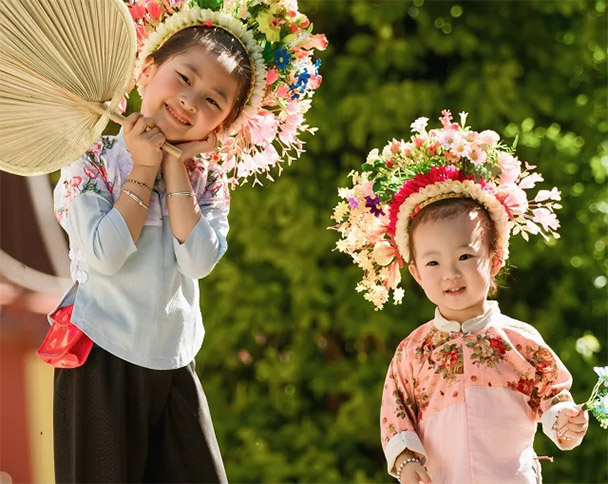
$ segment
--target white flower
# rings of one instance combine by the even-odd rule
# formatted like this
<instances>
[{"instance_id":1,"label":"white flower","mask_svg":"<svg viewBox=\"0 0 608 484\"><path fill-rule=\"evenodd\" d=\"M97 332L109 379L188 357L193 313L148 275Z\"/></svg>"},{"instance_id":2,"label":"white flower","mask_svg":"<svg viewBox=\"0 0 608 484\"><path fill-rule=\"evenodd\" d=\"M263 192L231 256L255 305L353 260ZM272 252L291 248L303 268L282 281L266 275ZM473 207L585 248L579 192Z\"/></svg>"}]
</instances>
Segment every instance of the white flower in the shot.
<instances>
[{"instance_id":1,"label":"white flower","mask_svg":"<svg viewBox=\"0 0 608 484\"><path fill-rule=\"evenodd\" d=\"M412 131L420 134L424 134L426 131L426 127L428 123L429 118L423 117L418 118L418 119L411 123L410 127Z\"/></svg>"}]
</instances>

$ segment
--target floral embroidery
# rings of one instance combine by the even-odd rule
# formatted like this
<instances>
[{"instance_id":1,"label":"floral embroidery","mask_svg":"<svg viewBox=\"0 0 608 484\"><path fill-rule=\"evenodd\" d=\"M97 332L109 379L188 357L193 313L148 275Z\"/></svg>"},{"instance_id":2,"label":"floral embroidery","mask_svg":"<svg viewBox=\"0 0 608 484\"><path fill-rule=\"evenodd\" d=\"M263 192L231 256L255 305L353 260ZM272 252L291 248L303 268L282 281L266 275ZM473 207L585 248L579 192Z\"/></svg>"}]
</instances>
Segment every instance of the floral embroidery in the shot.
<instances>
[{"instance_id":1,"label":"floral embroidery","mask_svg":"<svg viewBox=\"0 0 608 484\"><path fill-rule=\"evenodd\" d=\"M432 368L436 365L432 357L433 351L451 339L450 333L438 330L433 328L427 335L416 349L415 353L419 361L422 362L426 361Z\"/></svg>"},{"instance_id":2,"label":"floral embroidery","mask_svg":"<svg viewBox=\"0 0 608 484\"><path fill-rule=\"evenodd\" d=\"M506 352L511 350L511 346L499 337L492 337L487 334L482 335L477 335L476 340L466 344L467 347L473 350L471 356L473 364L480 366L483 365L492 368L500 361L504 360Z\"/></svg>"},{"instance_id":3,"label":"floral embroidery","mask_svg":"<svg viewBox=\"0 0 608 484\"><path fill-rule=\"evenodd\" d=\"M455 344L451 344L443 347L439 352L440 360L435 370L435 374L442 374L443 378L449 380L455 379L457 375L463 374L464 370L462 346Z\"/></svg>"}]
</instances>

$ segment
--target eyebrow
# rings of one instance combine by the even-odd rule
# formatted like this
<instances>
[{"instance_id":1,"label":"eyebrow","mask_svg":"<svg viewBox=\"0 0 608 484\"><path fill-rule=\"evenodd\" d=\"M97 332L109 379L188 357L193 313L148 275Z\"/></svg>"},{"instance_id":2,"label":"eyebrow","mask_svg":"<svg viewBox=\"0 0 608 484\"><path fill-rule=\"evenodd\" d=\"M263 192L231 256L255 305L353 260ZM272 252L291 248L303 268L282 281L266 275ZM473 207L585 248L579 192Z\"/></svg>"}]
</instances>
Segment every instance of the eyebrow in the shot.
<instances>
[{"instance_id":1,"label":"eyebrow","mask_svg":"<svg viewBox=\"0 0 608 484\"><path fill-rule=\"evenodd\" d=\"M211 90L215 92L218 96L222 98L225 103L227 103L228 99L226 94L225 91L220 88L216 87L212 87ZM185 62L184 66L195 74L195 76L196 76L200 78L202 77L198 70L194 65Z\"/></svg>"},{"instance_id":2,"label":"eyebrow","mask_svg":"<svg viewBox=\"0 0 608 484\"><path fill-rule=\"evenodd\" d=\"M430 257L441 253L438 251L429 251L422 253L419 258L423 258ZM456 248L457 250L464 249L469 249L473 250L474 248L469 244L463 244Z\"/></svg>"}]
</instances>

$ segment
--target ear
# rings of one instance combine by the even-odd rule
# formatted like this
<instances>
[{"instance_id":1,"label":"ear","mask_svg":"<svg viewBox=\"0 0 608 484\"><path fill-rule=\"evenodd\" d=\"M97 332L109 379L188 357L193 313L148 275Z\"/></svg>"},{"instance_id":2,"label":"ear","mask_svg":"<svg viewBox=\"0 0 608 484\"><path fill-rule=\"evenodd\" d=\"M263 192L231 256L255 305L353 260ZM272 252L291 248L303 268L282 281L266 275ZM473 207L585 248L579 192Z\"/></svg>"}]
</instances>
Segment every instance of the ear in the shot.
<instances>
[{"instance_id":1,"label":"ear","mask_svg":"<svg viewBox=\"0 0 608 484\"><path fill-rule=\"evenodd\" d=\"M502 267L503 265L503 261L501 257L500 257L498 253L496 253L492 256L490 272L491 276L492 277L496 276Z\"/></svg>"},{"instance_id":2,"label":"ear","mask_svg":"<svg viewBox=\"0 0 608 484\"><path fill-rule=\"evenodd\" d=\"M144 63L141 74L137 80L137 84L144 88L148 85L154 74L157 68L157 64L155 64L153 57L147 57Z\"/></svg>"},{"instance_id":3,"label":"ear","mask_svg":"<svg viewBox=\"0 0 608 484\"><path fill-rule=\"evenodd\" d=\"M421 285L421 279L420 274L415 264L414 263L410 263L409 265L408 263L408 269L413 278L414 278L419 285Z\"/></svg>"}]
</instances>

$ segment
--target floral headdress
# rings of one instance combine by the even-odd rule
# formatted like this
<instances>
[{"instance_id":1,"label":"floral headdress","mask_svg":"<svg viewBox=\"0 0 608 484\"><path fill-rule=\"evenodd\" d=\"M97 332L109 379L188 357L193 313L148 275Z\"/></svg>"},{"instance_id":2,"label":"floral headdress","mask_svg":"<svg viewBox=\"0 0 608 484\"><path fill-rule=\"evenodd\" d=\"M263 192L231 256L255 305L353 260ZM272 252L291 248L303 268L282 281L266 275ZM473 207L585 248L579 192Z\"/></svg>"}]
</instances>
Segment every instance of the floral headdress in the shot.
<instances>
[{"instance_id":1,"label":"floral headdress","mask_svg":"<svg viewBox=\"0 0 608 484\"><path fill-rule=\"evenodd\" d=\"M324 34L312 35L312 25L306 16L298 11L297 0L126 0L135 23L138 40L138 57L135 68L135 80L141 74L146 58L157 50L173 35L183 29L194 26L222 28L235 37L249 55L253 72L253 85L243 109L235 121L219 135L220 146L217 152L201 156L221 163L233 184L241 184L253 176L254 184L260 183L258 176L263 174L273 182L270 171L276 165L280 175L283 161L290 163L304 151L300 136L302 132L314 133L315 129L306 124L304 116L310 107L312 96L323 80L318 71L321 61L312 62L313 49L324 50L328 44Z\"/></svg>"},{"instance_id":2,"label":"floral headdress","mask_svg":"<svg viewBox=\"0 0 608 484\"><path fill-rule=\"evenodd\" d=\"M526 191L544 179L527 162L521 163L512 151L500 143L498 134L490 130L475 132L466 126L467 113L460 113L460 124L453 122L450 111L444 110L440 119L443 128L426 131L428 118L420 118L411 124L413 135L409 141L392 139L381 151L375 149L370 152L360 172L351 172L353 188L339 188L340 201L334 209L333 218L337 223L333 228L340 232L341 238L336 245L339 251L347 253L364 272L364 277L356 288L380 310L386 302L392 289L395 304L400 304L405 291L400 287L400 268L406 263L411 262L409 250L409 224L422 208L436 201L448 198L471 198L483 205L493 220L497 233L497 250L503 262L508 256L509 235L520 233L526 241L529 234L552 235L558 239L559 222L553 210L559 208L560 192L556 189L539 191L534 198L529 200Z\"/></svg>"}]
</instances>

